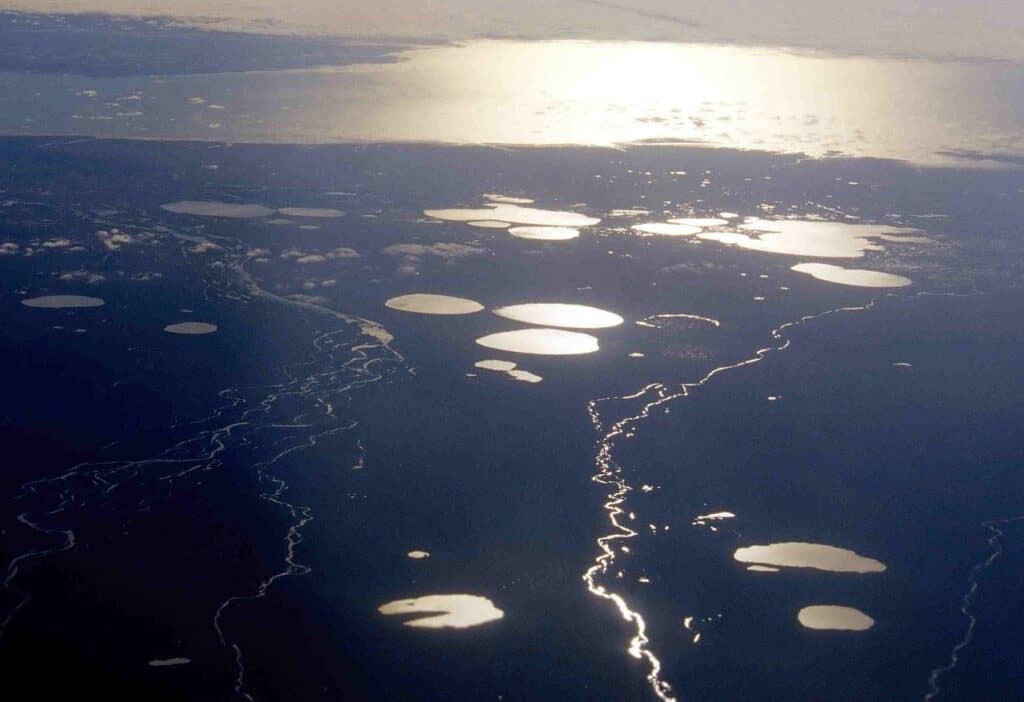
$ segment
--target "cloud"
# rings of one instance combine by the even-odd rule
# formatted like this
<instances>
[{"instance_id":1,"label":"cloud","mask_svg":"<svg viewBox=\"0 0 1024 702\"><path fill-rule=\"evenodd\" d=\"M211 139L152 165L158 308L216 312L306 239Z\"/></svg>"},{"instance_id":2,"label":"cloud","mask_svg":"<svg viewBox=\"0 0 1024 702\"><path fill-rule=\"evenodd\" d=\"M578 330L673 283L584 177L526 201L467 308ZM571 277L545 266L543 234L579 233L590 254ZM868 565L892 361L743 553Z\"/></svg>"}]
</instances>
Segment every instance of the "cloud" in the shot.
<instances>
[{"instance_id":1,"label":"cloud","mask_svg":"<svg viewBox=\"0 0 1024 702\"><path fill-rule=\"evenodd\" d=\"M310 278L303 282L301 287L305 290L313 290L319 288L328 288L335 287L337 283L337 280L332 278L323 280L318 280L314 278Z\"/></svg>"},{"instance_id":2,"label":"cloud","mask_svg":"<svg viewBox=\"0 0 1024 702\"><path fill-rule=\"evenodd\" d=\"M325 253L315 252L305 252L299 249L292 247L281 253L280 257L286 259L294 259L296 263L305 264L323 263L329 260L358 258L360 254L351 248L343 247L338 247Z\"/></svg>"},{"instance_id":3,"label":"cloud","mask_svg":"<svg viewBox=\"0 0 1024 702\"><path fill-rule=\"evenodd\" d=\"M353 249L345 247L338 247L333 249L327 253L328 258L332 259L358 258L360 256L358 252Z\"/></svg>"},{"instance_id":4,"label":"cloud","mask_svg":"<svg viewBox=\"0 0 1024 702\"><path fill-rule=\"evenodd\" d=\"M702 262L690 261L692 262L684 262L660 268L660 271L664 273L676 273L681 272L698 273L705 273L709 271L722 270L723 267L711 262L706 261Z\"/></svg>"},{"instance_id":5,"label":"cloud","mask_svg":"<svg viewBox=\"0 0 1024 702\"><path fill-rule=\"evenodd\" d=\"M788 0L782 13L778 3L725 0L713 3L681 3L677 0L586 0L574 3L542 2L508 3L474 0L375 0L309 0L287 4L276 0L110 0L2 0L0 7L31 12L95 12L138 17L171 15L177 22L207 29L359 37L403 37L413 40L428 36L452 40L475 38L657 40L741 44L815 49L850 54L891 55L896 51L910 56L977 57L1017 60L1024 58L1024 6L1018 2L991 0L983 2L894 2L890 0L861 0L855 3L832 0ZM199 105L207 99L194 95L188 102ZM83 90L82 95L97 96L96 90Z\"/></svg>"},{"instance_id":6,"label":"cloud","mask_svg":"<svg viewBox=\"0 0 1024 702\"><path fill-rule=\"evenodd\" d=\"M111 251L115 251L126 245L132 244L134 240L132 236L117 229L117 227L109 230L100 230L96 232L96 236L107 249Z\"/></svg>"},{"instance_id":7,"label":"cloud","mask_svg":"<svg viewBox=\"0 0 1024 702\"><path fill-rule=\"evenodd\" d=\"M223 249L222 247L212 242L207 241L203 241L194 245L190 250L193 253L202 254Z\"/></svg>"},{"instance_id":8,"label":"cloud","mask_svg":"<svg viewBox=\"0 0 1024 702\"><path fill-rule=\"evenodd\" d=\"M102 282L106 280L105 276L100 273L96 273L82 270L64 272L59 275L59 279L63 281L67 281L84 282L90 284L94 284Z\"/></svg>"},{"instance_id":9,"label":"cloud","mask_svg":"<svg viewBox=\"0 0 1024 702\"><path fill-rule=\"evenodd\" d=\"M460 258L487 253L486 249L464 244L445 242L439 242L431 245L411 243L402 243L391 245L382 249L382 253L389 256L401 257L402 261L395 271L399 275L413 275L417 273L423 258L428 256L439 258L445 262L450 264Z\"/></svg>"},{"instance_id":10,"label":"cloud","mask_svg":"<svg viewBox=\"0 0 1024 702\"><path fill-rule=\"evenodd\" d=\"M395 244L387 247L382 250L385 255L418 258L433 256L449 261L468 256L484 254L486 249L464 244L444 242L429 245L406 243Z\"/></svg>"},{"instance_id":11,"label":"cloud","mask_svg":"<svg viewBox=\"0 0 1024 702\"><path fill-rule=\"evenodd\" d=\"M156 271L144 271L142 272L133 274L130 279L134 281L147 282L163 278L163 273Z\"/></svg>"},{"instance_id":12,"label":"cloud","mask_svg":"<svg viewBox=\"0 0 1024 702\"><path fill-rule=\"evenodd\" d=\"M286 296L290 299L299 302L323 306L329 306L330 302L327 298L320 296L315 296L296 293Z\"/></svg>"}]
</instances>

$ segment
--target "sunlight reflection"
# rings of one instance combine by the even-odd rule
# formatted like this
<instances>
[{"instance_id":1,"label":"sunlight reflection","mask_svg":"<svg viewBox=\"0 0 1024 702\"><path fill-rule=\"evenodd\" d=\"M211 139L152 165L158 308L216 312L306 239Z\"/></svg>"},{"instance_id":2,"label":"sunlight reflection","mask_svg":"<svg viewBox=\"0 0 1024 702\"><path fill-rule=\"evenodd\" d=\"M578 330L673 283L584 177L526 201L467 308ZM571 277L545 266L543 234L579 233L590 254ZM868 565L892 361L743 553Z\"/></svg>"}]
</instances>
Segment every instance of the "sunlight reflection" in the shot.
<instances>
[{"instance_id":1,"label":"sunlight reflection","mask_svg":"<svg viewBox=\"0 0 1024 702\"><path fill-rule=\"evenodd\" d=\"M444 315L457 315L470 314L481 311L484 307L480 303L469 299L438 294L414 293L390 298L385 303L386 307L401 311L421 314Z\"/></svg>"},{"instance_id":2,"label":"sunlight reflection","mask_svg":"<svg viewBox=\"0 0 1024 702\"><path fill-rule=\"evenodd\" d=\"M488 598L476 595L462 594L438 594L389 602L377 608L382 615L397 615L424 614L429 615L404 620L403 625L418 628L468 628L500 619L504 616L504 612L496 607Z\"/></svg>"},{"instance_id":3,"label":"sunlight reflection","mask_svg":"<svg viewBox=\"0 0 1024 702\"><path fill-rule=\"evenodd\" d=\"M557 303L528 303L502 307L492 310L495 315L515 321L547 327L560 327L584 329L600 329L621 325L624 321L621 316L606 310L584 305Z\"/></svg>"},{"instance_id":4,"label":"sunlight reflection","mask_svg":"<svg viewBox=\"0 0 1024 702\"><path fill-rule=\"evenodd\" d=\"M886 566L878 560L863 556L853 551L828 545L802 542L784 542L765 545L756 545L737 549L733 556L736 561L743 563L784 567L807 568L831 572L874 573L886 571Z\"/></svg>"},{"instance_id":5,"label":"sunlight reflection","mask_svg":"<svg viewBox=\"0 0 1024 702\"><path fill-rule=\"evenodd\" d=\"M815 279L847 286L876 288L895 287L905 287L912 284L911 280L903 276L884 272L861 269L849 269L834 265L819 263L803 263L792 266L791 270L809 275Z\"/></svg>"},{"instance_id":6,"label":"sunlight reflection","mask_svg":"<svg viewBox=\"0 0 1024 702\"><path fill-rule=\"evenodd\" d=\"M428 46L397 52L395 62L281 70L192 75L93 78L68 75L51 75L48 89L40 95L39 80L13 73L0 74L0 129L29 133L83 133L91 136L301 143L384 141L538 145L574 144L612 146L636 143L692 144L793 153L906 159L918 163L984 163L1003 166L1024 154L1024 65L966 61L954 62L798 54L775 49L660 42L474 40L459 44ZM128 121L114 119L94 95L145 94L148 108ZM221 107L215 123L190 119L195 106L181 99L200 90ZM529 204L527 196L491 194L493 204Z\"/></svg>"},{"instance_id":7,"label":"sunlight reflection","mask_svg":"<svg viewBox=\"0 0 1024 702\"><path fill-rule=\"evenodd\" d=\"M995 90L991 66L800 54L776 50L672 43L590 41L515 41L479 40L452 47L418 49L404 53L405 62L329 69L366 76L367 92L378 102L371 121L346 111L339 120L361 120L360 138L423 139L463 143L576 144L608 145L637 142L697 142L744 149L902 158L928 163L950 160L939 152L958 149L999 150L1021 138L1014 102L1023 91L1005 91L1006 100L971 100L968 95ZM1019 84L1023 77L1016 71L1001 80Z\"/></svg>"},{"instance_id":8,"label":"sunlight reflection","mask_svg":"<svg viewBox=\"0 0 1024 702\"><path fill-rule=\"evenodd\" d=\"M572 355L593 353L599 350L598 339L587 334L556 329L538 328L495 333L477 339L475 343L488 348L516 353L544 355Z\"/></svg>"},{"instance_id":9,"label":"sunlight reflection","mask_svg":"<svg viewBox=\"0 0 1024 702\"><path fill-rule=\"evenodd\" d=\"M865 631L874 626L875 620L859 610L849 607L833 605L815 605L802 608L798 613L798 622L806 628L820 630Z\"/></svg>"}]
</instances>

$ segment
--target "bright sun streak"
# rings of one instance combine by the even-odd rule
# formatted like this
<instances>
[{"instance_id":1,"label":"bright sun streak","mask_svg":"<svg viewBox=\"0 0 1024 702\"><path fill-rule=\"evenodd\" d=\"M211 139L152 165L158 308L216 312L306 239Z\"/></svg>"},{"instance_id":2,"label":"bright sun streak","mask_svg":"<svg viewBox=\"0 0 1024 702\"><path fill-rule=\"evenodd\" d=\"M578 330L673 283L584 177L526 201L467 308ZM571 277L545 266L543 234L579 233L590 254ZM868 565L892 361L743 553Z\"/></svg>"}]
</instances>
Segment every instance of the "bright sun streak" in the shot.
<instances>
[{"instance_id":1,"label":"bright sun streak","mask_svg":"<svg viewBox=\"0 0 1024 702\"><path fill-rule=\"evenodd\" d=\"M612 145L643 141L698 142L734 148L806 153L817 156L835 152L858 156L882 155L924 162L940 160L935 152L957 148L983 149L994 145L978 139L1002 139L1019 131L1012 110L997 109L981 114L971 93L984 88L973 85L979 67L886 59L800 55L783 51L707 45L639 42L557 41L530 42L482 40L455 46L411 50L395 63L318 70L358 77L357 95L337 98L336 130L355 131L358 138L468 143ZM372 100L374 110L363 109Z\"/></svg>"}]
</instances>

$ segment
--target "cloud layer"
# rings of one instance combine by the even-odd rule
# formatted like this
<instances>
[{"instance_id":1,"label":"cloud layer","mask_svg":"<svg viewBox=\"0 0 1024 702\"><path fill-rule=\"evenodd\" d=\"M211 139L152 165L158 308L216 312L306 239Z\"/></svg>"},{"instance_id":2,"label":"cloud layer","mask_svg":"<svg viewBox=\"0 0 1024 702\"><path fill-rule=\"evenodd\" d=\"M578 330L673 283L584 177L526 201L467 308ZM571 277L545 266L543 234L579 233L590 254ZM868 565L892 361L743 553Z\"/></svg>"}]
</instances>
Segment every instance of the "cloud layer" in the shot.
<instances>
[{"instance_id":1,"label":"cloud layer","mask_svg":"<svg viewBox=\"0 0 1024 702\"><path fill-rule=\"evenodd\" d=\"M784 4L750 0L723 0L719 2L682 4L675 0L573 0L555 3L544 0L522 0L514 4L495 0L381 0L369 4L352 0L301 0L289 4L271 0L177 0L172 4L155 0L0 0L0 8L32 12L100 12L137 17L171 15L182 23L224 30L406 39L436 38L459 39L482 37L627 39L690 41L791 47L869 55L905 55L935 57L980 57L1024 60L1024 4L994 0L936 0L930 3L894 3L889 0L863 0L853 3L830 0L790 0Z\"/></svg>"}]
</instances>

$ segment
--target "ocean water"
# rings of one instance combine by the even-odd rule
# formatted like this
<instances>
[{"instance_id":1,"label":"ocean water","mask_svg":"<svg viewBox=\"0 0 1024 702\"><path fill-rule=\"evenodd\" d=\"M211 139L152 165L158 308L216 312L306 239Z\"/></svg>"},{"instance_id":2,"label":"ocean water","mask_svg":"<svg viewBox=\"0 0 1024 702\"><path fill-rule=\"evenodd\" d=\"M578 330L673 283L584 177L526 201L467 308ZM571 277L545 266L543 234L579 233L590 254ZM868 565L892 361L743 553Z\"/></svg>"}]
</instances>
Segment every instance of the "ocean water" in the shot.
<instances>
[{"instance_id":1,"label":"ocean water","mask_svg":"<svg viewBox=\"0 0 1024 702\"><path fill-rule=\"evenodd\" d=\"M124 126L103 135L54 122L35 135L0 138L0 357L9 378L0 402L5 471L0 471L0 653L6 685L45 698L96 693L115 698L297 700L736 700L1015 699L1020 697L1021 445L1024 175L1015 167L1013 139L988 142L962 125L956 145L927 134L911 145L922 162L882 160L890 142L865 140L865 151L809 158L783 134L770 153L748 137L705 144L620 144L614 123L603 145L554 145L556 132L530 146L406 143L234 143L209 137L206 121L159 134L179 141L93 138L140 136ZM222 93L192 91L197 81L280 82L277 47L221 74L136 75L110 60L88 76L14 73L9 85L86 103L125 81L149 81L159 95L205 111ZM0 116L9 121L24 106L15 89ZM328 42L306 49L344 63ZM996 71L1013 83L1015 66L957 68ZM993 122L1020 128L1001 103ZM321 141L298 120L296 142ZM340 116L334 138L354 127Z\"/></svg>"},{"instance_id":2,"label":"ocean water","mask_svg":"<svg viewBox=\"0 0 1024 702\"><path fill-rule=\"evenodd\" d=\"M292 67L272 53L253 55L251 69L181 71L174 66L147 66L127 76L102 63L91 73L53 70L52 61L40 63L37 71L0 71L0 132L18 135L74 134L93 137L276 143L428 142L517 145L610 145L636 143L701 144L822 156L838 155L903 159L931 165L1019 164L1024 154L1024 135L1020 127L1024 74L1019 63L991 61L957 62L798 54L781 50L653 42L475 40L463 44L404 48L371 47L337 56L299 54L310 62Z\"/></svg>"}]
</instances>

